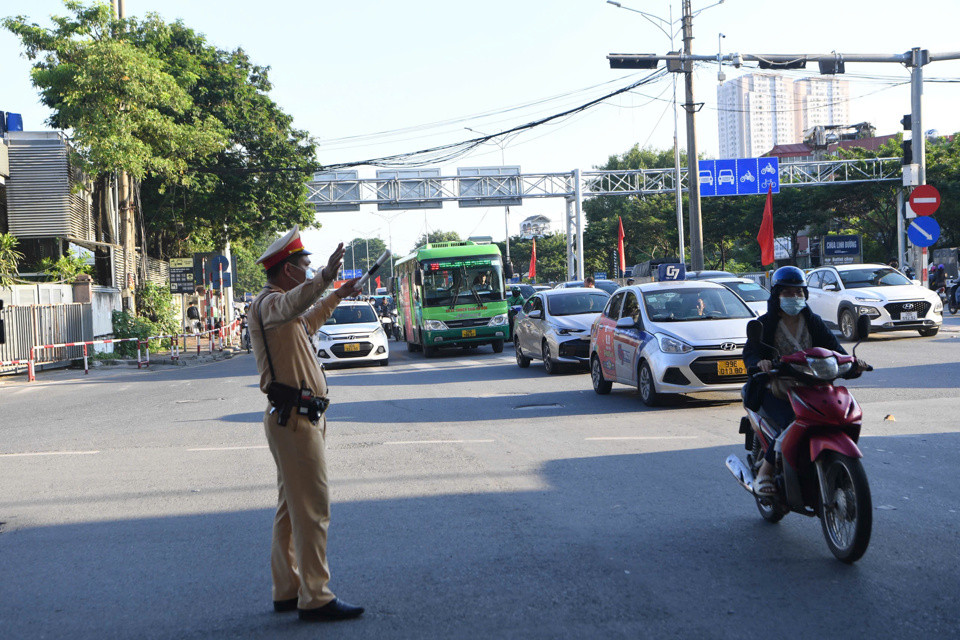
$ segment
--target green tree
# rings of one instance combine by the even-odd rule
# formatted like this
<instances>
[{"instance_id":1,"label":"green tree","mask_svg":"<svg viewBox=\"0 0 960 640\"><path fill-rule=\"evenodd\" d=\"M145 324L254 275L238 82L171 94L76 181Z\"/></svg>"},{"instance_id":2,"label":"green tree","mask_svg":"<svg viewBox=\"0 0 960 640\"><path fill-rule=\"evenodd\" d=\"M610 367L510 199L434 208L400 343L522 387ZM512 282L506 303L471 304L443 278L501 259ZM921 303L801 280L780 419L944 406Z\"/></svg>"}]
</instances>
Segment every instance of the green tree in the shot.
<instances>
[{"instance_id":1,"label":"green tree","mask_svg":"<svg viewBox=\"0 0 960 640\"><path fill-rule=\"evenodd\" d=\"M350 243L345 243L345 251L343 264L345 269L361 269L364 273L386 249L385 243L379 238L358 238L353 239ZM389 275L389 269L388 269L379 275Z\"/></svg>"},{"instance_id":2,"label":"green tree","mask_svg":"<svg viewBox=\"0 0 960 640\"><path fill-rule=\"evenodd\" d=\"M15 284L15 278L19 275L18 264L24 258L23 254L16 249L19 243L16 237L10 234L4 233L0 235L0 286L8 287Z\"/></svg>"},{"instance_id":3,"label":"green tree","mask_svg":"<svg viewBox=\"0 0 960 640\"><path fill-rule=\"evenodd\" d=\"M86 263L85 259L72 251L61 256L55 261L51 258L45 258L41 260L37 267L38 271L46 274L49 281L69 283L74 281L76 277L82 274L92 274L92 267Z\"/></svg>"},{"instance_id":4,"label":"green tree","mask_svg":"<svg viewBox=\"0 0 960 640\"><path fill-rule=\"evenodd\" d=\"M559 281L567 280L566 251L566 235L560 232L536 238L537 259L536 270L536 282ZM533 242L520 236L515 236L510 239L511 259L516 274L520 275L523 281L527 281ZM501 253L505 256L505 243L495 243L500 247Z\"/></svg>"}]
</instances>

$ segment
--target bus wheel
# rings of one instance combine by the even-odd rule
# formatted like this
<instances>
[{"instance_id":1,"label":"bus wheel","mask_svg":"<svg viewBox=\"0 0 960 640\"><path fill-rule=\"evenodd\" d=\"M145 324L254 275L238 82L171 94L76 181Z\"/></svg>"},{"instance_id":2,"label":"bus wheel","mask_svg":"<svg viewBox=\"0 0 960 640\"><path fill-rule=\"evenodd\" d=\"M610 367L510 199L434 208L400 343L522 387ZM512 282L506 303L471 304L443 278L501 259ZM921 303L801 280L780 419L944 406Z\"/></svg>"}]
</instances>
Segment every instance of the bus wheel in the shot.
<instances>
[{"instance_id":1,"label":"bus wheel","mask_svg":"<svg viewBox=\"0 0 960 640\"><path fill-rule=\"evenodd\" d=\"M503 352L504 348L504 340L495 340L492 344L493 352L498 354Z\"/></svg>"}]
</instances>

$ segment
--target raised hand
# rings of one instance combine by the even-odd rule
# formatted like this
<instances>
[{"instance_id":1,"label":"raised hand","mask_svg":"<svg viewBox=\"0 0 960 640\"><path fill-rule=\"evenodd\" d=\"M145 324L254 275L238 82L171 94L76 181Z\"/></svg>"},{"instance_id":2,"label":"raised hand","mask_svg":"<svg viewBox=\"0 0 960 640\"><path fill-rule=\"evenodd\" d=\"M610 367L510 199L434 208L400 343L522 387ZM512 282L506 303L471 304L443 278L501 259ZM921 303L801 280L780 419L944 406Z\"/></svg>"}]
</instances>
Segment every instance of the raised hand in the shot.
<instances>
[{"instance_id":1,"label":"raised hand","mask_svg":"<svg viewBox=\"0 0 960 640\"><path fill-rule=\"evenodd\" d=\"M345 251L342 241L337 247L328 260L327 266L322 270L321 274L324 279L328 281L334 280L341 266Z\"/></svg>"}]
</instances>

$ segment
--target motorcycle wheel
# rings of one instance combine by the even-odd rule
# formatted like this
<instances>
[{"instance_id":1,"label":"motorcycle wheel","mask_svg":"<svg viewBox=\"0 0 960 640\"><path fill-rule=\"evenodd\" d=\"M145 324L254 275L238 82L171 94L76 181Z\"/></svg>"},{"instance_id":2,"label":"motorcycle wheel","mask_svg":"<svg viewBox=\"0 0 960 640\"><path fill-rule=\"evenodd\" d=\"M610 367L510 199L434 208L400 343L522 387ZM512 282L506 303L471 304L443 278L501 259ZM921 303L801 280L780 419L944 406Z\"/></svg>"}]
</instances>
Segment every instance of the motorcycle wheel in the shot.
<instances>
[{"instance_id":1,"label":"motorcycle wheel","mask_svg":"<svg viewBox=\"0 0 960 640\"><path fill-rule=\"evenodd\" d=\"M860 460L829 451L823 462L825 487L824 493L828 496L829 503L821 505L820 517L823 533L829 548L835 557L845 563L853 563L863 556L869 543L872 527L872 501L868 481Z\"/></svg>"},{"instance_id":2,"label":"motorcycle wheel","mask_svg":"<svg viewBox=\"0 0 960 640\"><path fill-rule=\"evenodd\" d=\"M762 518L769 523L778 523L786 514L786 512L778 508L772 503L766 504L758 497L754 495L756 506ZM758 471L763 458L763 453L759 439L754 436L753 443L752 454L749 458L755 476ZM754 461L760 461L755 463Z\"/></svg>"}]
</instances>

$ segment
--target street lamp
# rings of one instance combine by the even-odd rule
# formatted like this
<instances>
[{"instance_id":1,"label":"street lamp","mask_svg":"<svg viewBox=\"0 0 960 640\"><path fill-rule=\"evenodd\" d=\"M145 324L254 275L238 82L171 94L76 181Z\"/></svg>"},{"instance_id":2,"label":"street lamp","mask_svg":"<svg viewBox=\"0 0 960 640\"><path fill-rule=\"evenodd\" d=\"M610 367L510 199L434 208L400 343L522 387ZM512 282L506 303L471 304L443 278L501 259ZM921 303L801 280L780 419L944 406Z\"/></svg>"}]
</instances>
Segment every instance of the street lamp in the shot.
<instances>
[{"instance_id":1,"label":"street lamp","mask_svg":"<svg viewBox=\"0 0 960 640\"><path fill-rule=\"evenodd\" d=\"M512 264L510 260L509 220L510 209L509 205L505 205L505 251L506 255L505 258L507 264ZM497 145L501 151L501 166L505 166L505 148L508 136L490 138L488 141ZM489 134L468 127L464 127L465 130L484 136L489 136ZM518 135L519 132L511 135Z\"/></svg>"}]
</instances>

